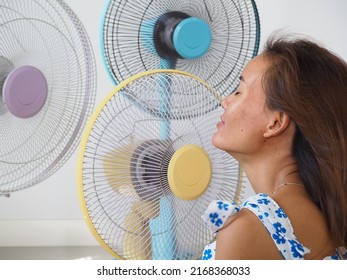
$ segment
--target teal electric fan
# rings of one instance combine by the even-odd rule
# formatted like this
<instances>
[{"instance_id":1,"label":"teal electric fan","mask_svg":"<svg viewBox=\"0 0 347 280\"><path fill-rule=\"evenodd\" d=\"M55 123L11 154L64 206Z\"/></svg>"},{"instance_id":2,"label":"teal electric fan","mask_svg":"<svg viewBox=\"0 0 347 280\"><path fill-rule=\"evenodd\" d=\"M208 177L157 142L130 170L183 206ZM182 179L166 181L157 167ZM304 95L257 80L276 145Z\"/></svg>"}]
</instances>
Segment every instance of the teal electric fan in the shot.
<instances>
[{"instance_id":1,"label":"teal electric fan","mask_svg":"<svg viewBox=\"0 0 347 280\"><path fill-rule=\"evenodd\" d=\"M190 73L205 80L223 97L228 95L237 87L240 75L246 63L258 53L260 34L260 27L258 13L255 2L251 0L155 0L134 1L124 0L111 0L108 4L103 18L102 43L103 56L110 75L116 84L140 72L156 69L175 69Z\"/></svg>"}]
</instances>

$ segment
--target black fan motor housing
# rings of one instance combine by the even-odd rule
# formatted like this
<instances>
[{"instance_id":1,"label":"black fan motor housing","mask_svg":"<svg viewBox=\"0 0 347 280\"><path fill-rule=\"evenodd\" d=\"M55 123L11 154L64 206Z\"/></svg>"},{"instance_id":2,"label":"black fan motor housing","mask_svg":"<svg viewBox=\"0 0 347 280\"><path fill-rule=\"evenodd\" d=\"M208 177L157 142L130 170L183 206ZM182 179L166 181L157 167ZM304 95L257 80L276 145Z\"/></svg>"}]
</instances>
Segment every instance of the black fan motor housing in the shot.
<instances>
[{"instance_id":1,"label":"black fan motor housing","mask_svg":"<svg viewBox=\"0 0 347 280\"><path fill-rule=\"evenodd\" d=\"M170 192L168 184L167 175L169 162L174 152L171 141L159 140L160 139L146 140L138 146L133 153L131 159L130 169L133 186L136 192L141 199L155 201L159 199L164 194Z\"/></svg>"},{"instance_id":2,"label":"black fan motor housing","mask_svg":"<svg viewBox=\"0 0 347 280\"><path fill-rule=\"evenodd\" d=\"M159 56L165 59L182 59L183 57L179 55L174 46L173 41L173 36L176 26L185 19L191 17L187 14L182 12L176 11L171 11L173 12L168 12L160 16L155 24L153 33L154 43L156 50Z\"/></svg>"}]
</instances>

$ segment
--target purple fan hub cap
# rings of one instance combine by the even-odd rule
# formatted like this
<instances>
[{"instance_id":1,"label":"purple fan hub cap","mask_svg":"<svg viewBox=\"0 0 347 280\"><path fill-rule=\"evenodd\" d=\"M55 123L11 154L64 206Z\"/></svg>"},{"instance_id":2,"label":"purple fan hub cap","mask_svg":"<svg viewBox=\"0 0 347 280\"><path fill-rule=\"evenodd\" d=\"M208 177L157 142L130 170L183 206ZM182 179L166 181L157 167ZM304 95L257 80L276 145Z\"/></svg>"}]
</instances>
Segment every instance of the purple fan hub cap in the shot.
<instances>
[{"instance_id":1,"label":"purple fan hub cap","mask_svg":"<svg viewBox=\"0 0 347 280\"><path fill-rule=\"evenodd\" d=\"M47 98L48 91L48 87L46 79L42 72L38 69L32 66L21 66L10 72L5 81L3 88L3 100L8 110L17 117L24 118L28 118L37 114L43 107Z\"/></svg>"}]
</instances>

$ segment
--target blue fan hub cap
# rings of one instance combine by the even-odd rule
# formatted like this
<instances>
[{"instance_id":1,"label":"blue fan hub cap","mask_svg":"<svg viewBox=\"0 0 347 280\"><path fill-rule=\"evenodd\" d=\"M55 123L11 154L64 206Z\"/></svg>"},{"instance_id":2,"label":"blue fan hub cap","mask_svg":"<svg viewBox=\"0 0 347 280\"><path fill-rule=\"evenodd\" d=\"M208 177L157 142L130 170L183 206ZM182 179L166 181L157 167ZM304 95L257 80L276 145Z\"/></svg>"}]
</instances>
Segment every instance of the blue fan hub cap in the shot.
<instances>
[{"instance_id":1,"label":"blue fan hub cap","mask_svg":"<svg viewBox=\"0 0 347 280\"><path fill-rule=\"evenodd\" d=\"M176 27L173 34L173 41L174 47L178 54L184 58L189 59L195 59L203 56L208 50L211 44L212 40L212 35L210 27L204 20L195 17L191 17L181 21Z\"/></svg>"}]
</instances>

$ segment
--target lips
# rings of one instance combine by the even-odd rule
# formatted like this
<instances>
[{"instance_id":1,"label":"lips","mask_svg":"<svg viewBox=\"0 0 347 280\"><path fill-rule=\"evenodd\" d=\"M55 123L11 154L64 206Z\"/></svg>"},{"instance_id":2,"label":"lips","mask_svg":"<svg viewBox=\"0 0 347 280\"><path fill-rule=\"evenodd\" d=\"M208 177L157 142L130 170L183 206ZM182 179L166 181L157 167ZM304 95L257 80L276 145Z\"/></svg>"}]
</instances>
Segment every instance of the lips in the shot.
<instances>
[{"instance_id":1,"label":"lips","mask_svg":"<svg viewBox=\"0 0 347 280\"><path fill-rule=\"evenodd\" d=\"M224 126L224 122L221 116L219 123L218 121L217 126L218 127Z\"/></svg>"}]
</instances>

